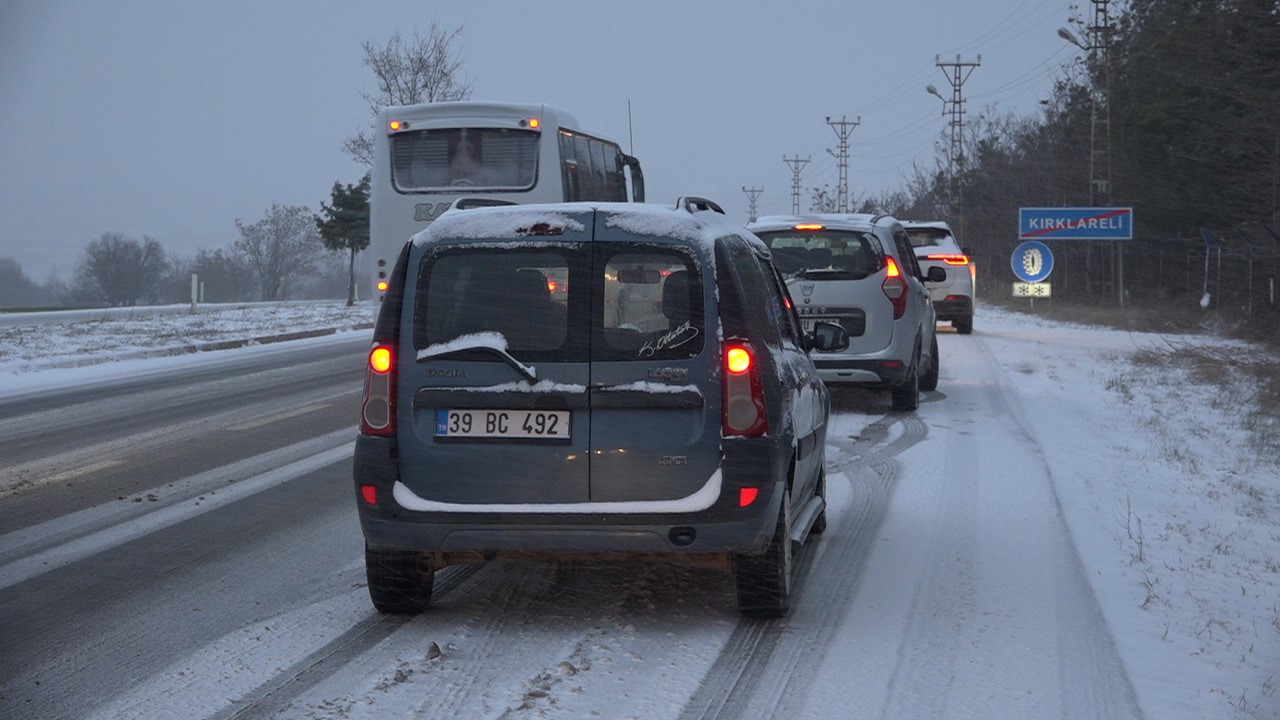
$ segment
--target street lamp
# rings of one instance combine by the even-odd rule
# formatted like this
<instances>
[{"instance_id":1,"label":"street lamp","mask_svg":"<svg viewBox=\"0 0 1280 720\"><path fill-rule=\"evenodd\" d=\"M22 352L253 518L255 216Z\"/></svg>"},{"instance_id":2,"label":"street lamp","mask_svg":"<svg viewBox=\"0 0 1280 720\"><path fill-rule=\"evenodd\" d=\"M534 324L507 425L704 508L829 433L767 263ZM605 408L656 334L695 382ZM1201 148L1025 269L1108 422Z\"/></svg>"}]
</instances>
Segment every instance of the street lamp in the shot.
<instances>
[{"instance_id":1,"label":"street lamp","mask_svg":"<svg viewBox=\"0 0 1280 720\"><path fill-rule=\"evenodd\" d=\"M1089 50L1071 31L1064 27L1060 27L1057 32L1059 37L1085 50Z\"/></svg>"}]
</instances>

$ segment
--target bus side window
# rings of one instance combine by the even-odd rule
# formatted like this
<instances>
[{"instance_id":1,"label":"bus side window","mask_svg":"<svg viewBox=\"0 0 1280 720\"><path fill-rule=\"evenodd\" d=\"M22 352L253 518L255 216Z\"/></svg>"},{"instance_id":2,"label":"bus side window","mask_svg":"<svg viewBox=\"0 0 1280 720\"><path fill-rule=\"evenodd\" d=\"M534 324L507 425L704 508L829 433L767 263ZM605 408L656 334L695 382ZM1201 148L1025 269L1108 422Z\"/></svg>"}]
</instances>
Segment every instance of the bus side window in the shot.
<instances>
[{"instance_id":1,"label":"bus side window","mask_svg":"<svg viewBox=\"0 0 1280 720\"><path fill-rule=\"evenodd\" d=\"M564 189L564 201L573 202L581 200L581 187L579 175L579 165L575 158L573 137L562 131L559 136L559 146L560 150L562 178Z\"/></svg>"},{"instance_id":2,"label":"bus side window","mask_svg":"<svg viewBox=\"0 0 1280 720\"><path fill-rule=\"evenodd\" d=\"M578 135L574 137L575 155L577 162L580 195L582 200L594 200L599 197L595 186L594 175L591 170L591 163L590 140L584 136Z\"/></svg>"},{"instance_id":3,"label":"bus side window","mask_svg":"<svg viewBox=\"0 0 1280 720\"><path fill-rule=\"evenodd\" d=\"M589 143L591 152L591 166L592 184L594 188L594 200L607 201L612 199L609 184L608 186L605 158L605 145L602 141L591 139Z\"/></svg>"}]
</instances>

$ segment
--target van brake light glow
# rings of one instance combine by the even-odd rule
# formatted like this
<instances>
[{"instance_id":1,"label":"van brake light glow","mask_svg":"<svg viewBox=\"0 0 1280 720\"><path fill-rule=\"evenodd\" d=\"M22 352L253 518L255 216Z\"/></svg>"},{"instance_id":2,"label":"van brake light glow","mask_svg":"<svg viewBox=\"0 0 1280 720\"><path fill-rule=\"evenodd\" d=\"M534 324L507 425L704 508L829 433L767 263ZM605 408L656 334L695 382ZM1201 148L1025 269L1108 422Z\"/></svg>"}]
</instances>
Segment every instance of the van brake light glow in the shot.
<instances>
[{"instance_id":1,"label":"van brake light glow","mask_svg":"<svg viewBox=\"0 0 1280 720\"><path fill-rule=\"evenodd\" d=\"M793 228L798 231L820 231L825 229L824 224L797 224Z\"/></svg>"},{"instance_id":2,"label":"van brake light glow","mask_svg":"<svg viewBox=\"0 0 1280 720\"><path fill-rule=\"evenodd\" d=\"M369 358L370 368L374 373L383 374L387 372L391 369L391 356L390 349L385 346L377 346L371 350Z\"/></svg>"},{"instance_id":3,"label":"van brake light glow","mask_svg":"<svg viewBox=\"0 0 1280 720\"><path fill-rule=\"evenodd\" d=\"M926 256L926 260L940 261L948 265L962 266L969 264L970 260L968 256L963 254L943 254L941 255L930 255Z\"/></svg>"},{"instance_id":4,"label":"van brake light glow","mask_svg":"<svg viewBox=\"0 0 1280 720\"><path fill-rule=\"evenodd\" d=\"M893 316L895 320L904 317L908 298L908 285L900 270L896 261L891 257L886 257L886 277L882 285L882 290L893 306Z\"/></svg>"},{"instance_id":5,"label":"van brake light glow","mask_svg":"<svg viewBox=\"0 0 1280 720\"><path fill-rule=\"evenodd\" d=\"M749 370L752 364L752 359L748 350L740 346L732 346L726 352L726 365L730 373L736 374L740 374Z\"/></svg>"},{"instance_id":6,"label":"van brake light glow","mask_svg":"<svg viewBox=\"0 0 1280 720\"><path fill-rule=\"evenodd\" d=\"M740 342L725 343L722 351L724 364L722 411L722 433L726 436L760 437L769 432L767 404L760 369L755 360L752 349L748 344Z\"/></svg>"},{"instance_id":7,"label":"van brake light glow","mask_svg":"<svg viewBox=\"0 0 1280 720\"><path fill-rule=\"evenodd\" d=\"M369 354L361 410L361 434L386 437L395 435L394 417L395 404L392 392L395 385L394 360L394 345L378 343L371 348Z\"/></svg>"},{"instance_id":8,"label":"van brake light glow","mask_svg":"<svg viewBox=\"0 0 1280 720\"><path fill-rule=\"evenodd\" d=\"M887 257L887 277L892 278L897 278L901 276L901 273L897 263L892 257Z\"/></svg>"}]
</instances>

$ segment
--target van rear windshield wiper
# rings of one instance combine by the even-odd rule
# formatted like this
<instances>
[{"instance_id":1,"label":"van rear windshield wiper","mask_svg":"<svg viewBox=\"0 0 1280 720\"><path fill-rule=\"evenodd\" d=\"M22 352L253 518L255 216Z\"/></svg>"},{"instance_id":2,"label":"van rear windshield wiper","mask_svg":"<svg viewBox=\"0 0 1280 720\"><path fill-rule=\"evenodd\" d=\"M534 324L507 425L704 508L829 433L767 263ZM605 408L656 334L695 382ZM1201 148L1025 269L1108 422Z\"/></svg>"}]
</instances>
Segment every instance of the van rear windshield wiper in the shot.
<instances>
[{"instance_id":1,"label":"van rear windshield wiper","mask_svg":"<svg viewBox=\"0 0 1280 720\"><path fill-rule=\"evenodd\" d=\"M441 359L475 353L492 354L503 360L530 383L537 383L537 368L523 363L508 353L506 339L502 334L495 332L483 332L460 336L445 343L433 344L418 352L416 360Z\"/></svg>"}]
</instances>

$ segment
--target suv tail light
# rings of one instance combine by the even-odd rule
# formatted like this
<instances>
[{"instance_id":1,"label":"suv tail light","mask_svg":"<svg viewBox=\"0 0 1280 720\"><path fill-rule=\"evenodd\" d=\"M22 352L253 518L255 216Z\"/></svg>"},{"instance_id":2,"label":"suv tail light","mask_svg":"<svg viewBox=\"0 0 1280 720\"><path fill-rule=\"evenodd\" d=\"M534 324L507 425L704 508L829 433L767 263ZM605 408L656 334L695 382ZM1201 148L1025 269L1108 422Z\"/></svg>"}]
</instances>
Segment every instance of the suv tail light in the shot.
<instances>
[{"instance_id":1,"label":"suv tail light","mask_svg":"<svg viewBox=\"0 0 1280 720\"><path fill-rule=\"evenodd\" d=\"M361 433L365 435L380 436L392 436L394 432L394 397L393 392L395 375L394 371L395 345L384 343L375 343L369 352L365 384L363 393L361 417Z\"/></svg>"},{"instance_id":2,"label":"suv tail light","mask_svg":"<svg viewBox=\"0 0 1280 720\"><path fill-rule=\"evenodd\" d=\"M939 254L937 255L927 255L925 259L935 261L939 261L948 265L959 266L968 265L970 261L969 257L964 254Z\"/></svg>"},{"instance_id":3,"label":"suv tail light","mask_svg":"<svg viewBox=\"0 0 1280 720\"><path fill-rule=\"evenodd\" d=\"M909 289L906 280L902 275L898 265L894 258L886 257L887 265L886 279L882 285L882 289L885 295L891 302L893 306L893 319L900 319L905 313Z\"/></svg>"},{"instance_id":4,"label":"suv tail light","mask_svg":"<svg viewBox=\"0 0 1280 720\"><path fill-rule=\"evenodd\" d=\"M730 342L723 345L724 370L722 421L723 434L727 436L740 436L757 437L766 434L769 429L767 406L759 367L750 344L740 342Z\"/></svg>"}]
</instances>

